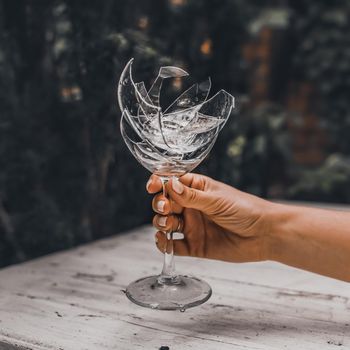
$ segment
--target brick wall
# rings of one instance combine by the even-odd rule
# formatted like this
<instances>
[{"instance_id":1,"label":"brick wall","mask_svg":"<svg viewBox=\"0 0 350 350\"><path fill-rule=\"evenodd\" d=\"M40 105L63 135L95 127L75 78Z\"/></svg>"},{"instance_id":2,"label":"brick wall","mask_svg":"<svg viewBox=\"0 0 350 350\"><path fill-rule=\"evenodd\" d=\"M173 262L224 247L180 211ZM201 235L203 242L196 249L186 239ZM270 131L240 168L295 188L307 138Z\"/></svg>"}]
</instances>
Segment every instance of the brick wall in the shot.
<instances>
[{"instance_id":1,"label":"brick wall","mask_svg":"<svg viewBox=\"0 0 350 350\"><path fill-rule=\"evenodd\" d=\"M293 81L293 77L289 76L288 66L288 58L285 54L288 50L287 33L282 29L265 26L242 47L244 59L248 67L247 71L248 91L250 98L250 106L255 107L263 103L272 101L283 104L290 111L288 123L292 137L292 151L295 162L303 166L314 166L319 164L325 159L327 144L327 137L325 132L320 125L320 120L315 111L317 104L317 98L313 86L307 82Z\"/></svg>"}]
</instances>

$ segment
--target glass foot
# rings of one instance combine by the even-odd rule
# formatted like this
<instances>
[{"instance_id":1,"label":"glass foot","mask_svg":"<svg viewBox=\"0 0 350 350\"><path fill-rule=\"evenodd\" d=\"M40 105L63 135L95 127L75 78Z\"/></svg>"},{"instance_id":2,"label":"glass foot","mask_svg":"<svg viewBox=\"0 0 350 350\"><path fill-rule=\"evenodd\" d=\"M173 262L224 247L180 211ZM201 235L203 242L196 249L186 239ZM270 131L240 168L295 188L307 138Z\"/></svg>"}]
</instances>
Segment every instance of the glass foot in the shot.
<instances>
[{"instance_id":1,"label":"glass foot","mask_svg":"<svg viewBox=\"0 0 350 350\"><path fill-rule=\"evenodd\" d=\"M193 277L179 275L173 278L163 278L159 276L151 276L143 278L131 283L126 290L127 297L133 302L141 306L161 310L176 310L185 311L185 309L199 305L203 303L209 299L212 293L211 287L204 281Z\"/></svg>"}]
</instances>

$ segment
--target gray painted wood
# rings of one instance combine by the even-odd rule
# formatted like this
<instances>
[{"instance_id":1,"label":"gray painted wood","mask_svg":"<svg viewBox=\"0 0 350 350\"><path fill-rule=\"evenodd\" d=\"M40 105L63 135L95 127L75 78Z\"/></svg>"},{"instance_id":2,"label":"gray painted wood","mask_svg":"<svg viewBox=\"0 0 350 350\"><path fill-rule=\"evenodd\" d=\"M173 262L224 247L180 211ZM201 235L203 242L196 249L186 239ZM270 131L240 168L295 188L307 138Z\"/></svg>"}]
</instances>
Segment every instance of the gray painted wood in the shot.
<instances>
[{"instance_id":1,"label":"gray painted wood","mask_svg":"<svg viewBox=\"0 0 350 350\"><path fill-rule=\"evenodd\" d=\"M176 257L178 271L193 274L208 281L213 289L213 296L205 305L188 310L184 313L152 310L142 308L129 302L122 291L128 283L140 277L159 272L163 257L156 251L153 241L153 228L146 226L133 231L71 250L51 255L19 265L9 267L0 271L0 349L58 349L71 350L90 349L157 349L161 346L169 346L170 350L199 349L350 349L350 284L269 262L242 264L232 264L215 261Z\"/></svg>"}]
</instances>

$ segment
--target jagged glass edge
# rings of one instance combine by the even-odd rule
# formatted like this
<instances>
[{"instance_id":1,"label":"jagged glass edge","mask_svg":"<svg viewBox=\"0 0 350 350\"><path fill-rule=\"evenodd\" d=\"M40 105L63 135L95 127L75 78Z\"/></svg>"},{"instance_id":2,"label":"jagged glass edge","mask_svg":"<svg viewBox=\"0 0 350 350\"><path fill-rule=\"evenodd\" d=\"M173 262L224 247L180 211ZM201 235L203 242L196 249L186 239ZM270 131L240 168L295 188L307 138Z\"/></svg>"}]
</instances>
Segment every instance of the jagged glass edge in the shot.
<instances>
[{"instance_id":1,"label":"jagged glass edge","mask_svg":"<svg viewBox=\"0 0 350 350\"><path fill-rule=\"evenodd\" d=\"M123 79L126 74L126 72L129 68L129 78L132 85L135 91L136 98L139 99L148 107L155 110L158 117L158 122L163 139L163 140L170 150L171 148L165 139L162 128L161 118L160 115L162 115L160 108L149 103L143 98L136 85L132 77L132 64L134 60L132 57L128 62L123 71L119 80L118 89L118 102L121 109L123 108L123 104L121 100L122 88L121 89L122 84L121 83ZM223 89L222 89L213 96L213 97L206 101L202 103L182 111L180 112L185 112L189 110L194 109L199 107L199 111L205 104L209 103L221 93L225 93L231 100L232 102L227 113L227 117L223 118L224 121L225 122L218 126L218 130L215 134L216 138L220 131L226 123L228 119L231 114L232 108L234 108L234 97ZM129 125L132 126L135 131L141 139L145 141L147 145L153 149L157 153L163 156L148 139L132 120L134 117L126 106L123 111L126 111L127 120L129 121ZM143 112L147 115L141 105L140 105ZM199 147L204 147L207 143L204 144ZM133 142L129 137L128 139ZM208 116L209 118L213 116ZM194 119L192 117L191 121ZM209 139L208 143L211 141ZM209 132L209 130L205 132Z\"/></svg>"},{"instance_id":2,"label":"jagged glass edge","mask_svg":"<svg viewBox=\"0 0 350 350\"><path fill-rule=\"evenodd\" d=\"M191 155L196 154L196 158L199 158L198 162L189 169L188 172L192 170L201 163L208 154L214 145L217 139L219 132L215 132L213 137L209 138L207 142L201 145L198 149L188 153L181 154L181 159L174 158L174 155L165 155L161 152L151 143L147 139L140 142L132 140L128 135L123 125L123 121L128 122L128 118L125 118L125 114L129 112L124 111L120 119L120 128L122 136L128 148L136 160L144 165L147 169L151 171L142 161L136 154L135 150L131 147L129 143L139 147L143 145L148 146L155 153L166 162L172 162L181 166L185 163L191 161ZM203 152L197 154L195 153L203 147ZM149 157L151 154L140 149L141 152L146 153ZM186 154L190 159L183 159ZM160 161L160 159L155 159L155 161ZM207 145L210 143L208 147Z\"/></svg>"},{"instance_id":3,"label":"jagged glass edge","mask_svg":"<svg viewBox=\"0 0 350 350\"><path fill-rule=\"evenodd\" d=\"M184 77L189 75L189 73L182 69L182 68L174 66L161 66L159 70L158 74L150 88L147 93L148 93L149 98L152 102L154 104L158 106L160 106L160 94L163 82L164 79L175 78L179 78ZM167 69L173 69L178 71L181 73L178 75L173 75L163 76L162 71L166 70ZM155 93L151 92L156 89ZM155 99L151 98L155 95Z\"/></svg>"},{"instance_id":4,"label":"jagged glass edge","mask_svg":"<svg viewBox=\"0 0 350 350\"><path fill-rule=\"evenodd\" d=\"M228 110L227 111L226 116L221 118L224 122L218 125L219 126L215 126L211 129L209 129L205 132L208 132L214 128L219 127L218 131L216 132L220 132L226 123L230 116L233 108L234 108L234 97L226 91L222 89L219 91L213 96L208 100L207 100L202 103L185 110L177 112L170 113L170 114L185 113L193 109L198 109L194 116L185 126L181 127L180 131L186 131L186 130L191 128L191 123L197 119L195 118L199 115L209 118L212 118L216 116L211 115L207 115L199 112L206 104L209 104L213 102L218 96L220 94L224 93L232 102Z\"/></svg>"},{"instance_id":5,"label":"jagged glass edge","mask_svg":"<svg viewBox=\"0 0 350 350\"><path fill-rule=\"evenodd\" d=\"M204 102L199 110L198 109L197 115L200 115L208 117L209 118L214 117L216 116L211 115L207 115L199 111L206 105L211 103L219 94L224 93L231 101L229 107L226 112L226 116L222 116L222 117L223 123L218 126L218 132L220 132L224 126L226 124L232 113L232 110L235 106L235 98L231 94L226 91L222 89L221 89L213 96L208 100Z\"/></svg>"},{"instance_id":6,"label":"jagged glass edge","mask_svg":"<svg viewBox=\"0 0 350 350\"><path fill-rule=\"evenodd\" d=\"M165 110L162 114L163 115L175 114L184 112L185 113L193 109L200 109L205 102L206 104L211 88L211 79L209 76L207 80L208 80L210 84L208 91L207 91L205 99L201 102L191 107L181 110L168 113L166 113L174 104L194 87L194 86L202 84L204 82L198 83L196 83L192 85L186 90L181 93ZM142 90L144 90L146 98L150 101L150 98L146 89L145 86L144 82L138 82L140 83L135 83L136 86L142 86ZM140 107L139 110L141 109Z\"/></svg>"},{"instance_id":7,"label":"jagged glass edge","mask_svg":"<svg viewBox=\"0 0 350 350\"><path fill-rule=\"evenodd\" d=\"M142 141L135 141L131 139L128 135L126 130L123 124L124 121L128 123L128 119L124 116L127 115L128 111L124 110L120 119L120 128L122 136L125 141L128 141L132 144L136 146L139 146L143 144L151 148L153 152L159 156L165 161L169 161L169 158L165 155L158 151L156 147L146 139L142 139ZM136 157L134 148L133 150L128 142L125 142L128 148L135 158L140 162L140 159ZM132 127L130 124L129 125Z\"/></svg>"},{"instance_id":8,"label":"jagged glass edge","mask_svg":"<svg viewBox=\"0 0 350 350\"><path fill-rule=\"evenodd\" d=\"M145 121L151 121L151 118L143 113L141 113L142 111L141 107L139 105L137 113L137 118L140 124L144 127ZM148 95L148 93L144 82L135 83L135 84L141 94L142 96L143 94L144 98L150 102L151 102L150 98ZM143 119L145 120L142 120Z\"/></svg>"},{"instance_id":9,"label":"jagged glass edge","mask_svg":"<svg viewBox=\"0 0 350 350\"><path fill-rule=\"evenodd\" d=\"M181 98L182 98L192 89L196 86L198 86L204 82L200 82L202 83L196 83L191 86L186 90L179 95L165 110L163 113L165 115L173 113L175 113L178 111L168 112ZM209 95L211 88L212 82L211 84L211 79L209 76L207 79L209 82L209 87L207 91L206 95L202 102L199 103L191 107L181 110L184 112L197 106L205 102L207 99Z\"/></svg>"},{"instance_id":10,"label":"jagged glass edge","mask_svg":"<svg viewBox=\"0 0 350 350\"><path fill-rule=\"evenodd\" d=\"M170 148L166 141L162 128L161 117L161 108L153 105L149 103L143 98L136 85L133 79L132 74L132 64L135 58L131 58L126 65L123 70L118 83L117 95L118 99L118 103L120 108L123 113L124 110L128 111L127 116L128 120L130 124L135 130L142 140L146 138L141 129L137 126L133 120L137 118L137 116L133 116L131 112L128 107L123 104L122 99L122 95L124 92L123 83L122 83L125 78L128 78L130 81L135 93L135 96L144 115L148 116L145 110L145 106L148 108L153 109L153 113L158 119L159 129L162 135L163 140L168 147Z\"/></svg>"},{"instance_id":11,"label":"jagged glass edge","mask_svg":"<svg viewBox=\"0 0 350 350\"><path fill-rule=\"evenodd\" d=\"M196 155L196 158L199 158L197 162L191 167L186 171L189 172L190 172L198 166L201 162L205 160L205 159L208 155L212 149L216 142L218 135L218 131L214 136L212 140L211 139L210 144L211 145L207 146L209 142L201 146L202 148L206 147L202 153L199 154L201 155ZM183 163L187 161L185 160L180 161ZM197 149L196 151L190 152L193 153L194 153L198 151ZM190 155L189 158L191 157Z\"/></svg>"}]
</instances>

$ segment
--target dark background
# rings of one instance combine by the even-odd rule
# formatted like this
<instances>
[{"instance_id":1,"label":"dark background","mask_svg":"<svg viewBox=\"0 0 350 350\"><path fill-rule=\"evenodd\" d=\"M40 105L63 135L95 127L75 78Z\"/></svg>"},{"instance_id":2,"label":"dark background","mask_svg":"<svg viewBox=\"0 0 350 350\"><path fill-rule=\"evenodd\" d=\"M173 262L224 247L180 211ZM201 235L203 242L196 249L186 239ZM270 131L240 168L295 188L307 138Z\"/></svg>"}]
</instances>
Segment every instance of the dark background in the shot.
<instances>
[{"instance_id":1,"label":"dark background","mask_svg":"<svg viewBox=\"0 0 350 350\"><path fill-rule=\"evenodd\" d=\"M224 88L236 97L236 108L209 157L197 170L263 197L348 203L350 199L350 140L350 1L166 0L110 0L98 1L0 0L0 265L10 264L113 234L151 220L150 198L145 192L145 183L149 175L134 159L125 146L118 130L119 109L116 104L116 84L122 69L130 58L135 56L136 79L150 81L161 65L178 65L189 71L196 81L212 76L213 91ZM170 86L171 94L180 93L182 82L175 79Z\"/></svg>"}]
</instances>

